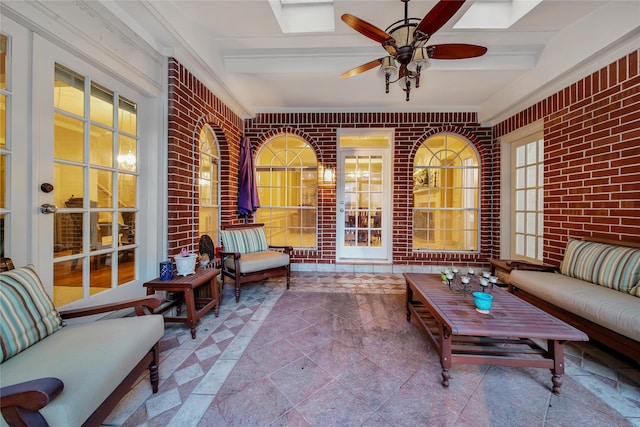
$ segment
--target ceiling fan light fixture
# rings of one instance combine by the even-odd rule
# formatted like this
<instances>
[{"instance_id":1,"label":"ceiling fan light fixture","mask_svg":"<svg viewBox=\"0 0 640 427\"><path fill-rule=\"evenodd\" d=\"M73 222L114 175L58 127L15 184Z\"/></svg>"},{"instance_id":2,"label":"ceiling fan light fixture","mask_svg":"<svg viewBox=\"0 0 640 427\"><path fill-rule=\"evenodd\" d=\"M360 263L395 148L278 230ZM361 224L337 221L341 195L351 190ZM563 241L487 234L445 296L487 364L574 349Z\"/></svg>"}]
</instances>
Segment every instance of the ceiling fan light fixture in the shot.
<instances>
[{"instance_id":1,"label":"ceiling fan light fixture","mask_svg":"<svg viewBox=\"0 0 640 427\"><path fill-rule=\"evenodd\" d=\"M342 74L341 78L351 77L380 65L379 74L385 78L385 89L388 94L390 83L397 82L405 92L407 101L409 101L411 88L420 88L420 79L421 71L430 67L432 59L463 59L481 56L487 51L487 47L458 43L452 43L427 46L427 42L431 36L450 20L464 4L466 0L440 0L421 20L408 17L408 0L401 0L404 4L404 18L391 24L385 31L361 19L349 14L342 15L342 20L352 28L370 39L379 43L387 52L387 56L371 61Z\"/></svg>"},{"instance_id":2,"label":"ceiling fan light fixture","mask_svg":"<svg viewBox=\"0 0 640 427\"><path fill-rule=\"evenodd\" d=\"M418 73L422 70L429 68L431 64L428 54L427 48L418 48L413 51L413 54L411 60L407 65L407 70Z\"/></svg>"},{"instance_id":3,"label":"ceiling fan light fixture","mask_svg":"<svg viewBox=\"0 0 640 427\"><path fill-rule=\"evenodd\" d=\"M398 73L397 66L393 57L388 56L383 58L382 57L379 73L381 76L385 77L388 75L390 79L395 79Z\"/></svg>"},{"instance_id":4,"label":"ceiling fan light fixture","mask_svg":"<svg viewBox=\"0 0 640 427\"><path fill-rule=\"evenodd\" d=\"M407 74L399 79L398 80L398 84L406 93L406 101L408 102L410 99L410 92L413 86L414 87L418 87L414 85L415 79L416 78L415 74L411 73L408 72Z\"/></svg>"}]
</instances>

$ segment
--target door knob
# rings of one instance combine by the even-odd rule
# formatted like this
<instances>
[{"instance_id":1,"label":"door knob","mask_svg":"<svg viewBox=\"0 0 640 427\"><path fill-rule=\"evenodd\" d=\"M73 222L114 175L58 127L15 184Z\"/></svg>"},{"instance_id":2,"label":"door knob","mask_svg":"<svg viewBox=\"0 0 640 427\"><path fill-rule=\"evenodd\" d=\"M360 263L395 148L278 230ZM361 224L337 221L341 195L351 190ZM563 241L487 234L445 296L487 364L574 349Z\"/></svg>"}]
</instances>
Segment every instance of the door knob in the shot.
<instances>
[{"instance_id":1,"label":"door knob","mask_svg":"<svg viewBox=\"0 0 640 427\"><path fill-rule=\"evenodd\" d=\"M44 204L42 204L40 208L41 213L46 214L52 214L57 212L57 208L55 205L46 203Z\"/></svg>"}]
</instances>

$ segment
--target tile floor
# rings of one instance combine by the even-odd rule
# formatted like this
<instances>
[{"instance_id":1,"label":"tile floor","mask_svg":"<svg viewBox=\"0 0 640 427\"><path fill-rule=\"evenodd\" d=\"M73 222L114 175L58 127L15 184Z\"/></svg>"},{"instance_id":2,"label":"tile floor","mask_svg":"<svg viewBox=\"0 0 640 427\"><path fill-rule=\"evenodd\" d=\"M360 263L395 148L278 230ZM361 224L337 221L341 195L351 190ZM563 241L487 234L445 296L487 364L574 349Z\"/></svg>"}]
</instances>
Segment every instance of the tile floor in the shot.
<instances>
[{"instance_id":1,"label":"tile floor","mask_svg":"<svg viewBox=\"0 0 640 427\"><path fill-rule=\"evenodd\" d=\"M640 426L640 368L587 343L565 345L567 372L563 377L562 395L556 396L550 392L551 376L548 370L459 365L453 367L451 384L448 389L442 388L438 358L417 326L406 321L404 305L404 279L400 274L347 274L294 272L288 292L282 279L244 286L239 304L234 301L232 285L225 285L219 318L210 313L200 321L196 339L191 339L188 328L182 324L168 323L162 345L159 393L152 395L147 377L142 378L104 424L123 426L517 426Z\"/></svg>"}]
</instances>

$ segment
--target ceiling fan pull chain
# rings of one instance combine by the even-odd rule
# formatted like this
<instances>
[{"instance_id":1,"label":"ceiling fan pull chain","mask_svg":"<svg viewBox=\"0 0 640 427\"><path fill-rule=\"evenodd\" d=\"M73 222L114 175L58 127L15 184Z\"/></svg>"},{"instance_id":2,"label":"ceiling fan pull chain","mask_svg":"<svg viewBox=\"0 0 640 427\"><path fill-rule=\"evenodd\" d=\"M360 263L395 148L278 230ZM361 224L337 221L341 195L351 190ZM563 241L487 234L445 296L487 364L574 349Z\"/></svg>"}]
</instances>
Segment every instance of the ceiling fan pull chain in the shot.
<instances>
[{"instance_id":1,"label":"ceiling fan pull chain","mask_svg":"<svg viewBox=\"0 0 640 427\"><path fill-rule=\"evenodd\" d=\"M411 99L410 98L411 82L409 78L407 78L405 82L406 86L406 100L407 102Z\"/></svg>"},{"instance_id":2,"label":"ceiling fan pull chain","mask_svg":"<svg viewBox=\"0 0 640 427\"><path fill-rule=\"evenodd\" d=\"M385 93L389 93L390 78L390 74L391 73L387 72L385 74Z\"/></svg>"}]
</instances>

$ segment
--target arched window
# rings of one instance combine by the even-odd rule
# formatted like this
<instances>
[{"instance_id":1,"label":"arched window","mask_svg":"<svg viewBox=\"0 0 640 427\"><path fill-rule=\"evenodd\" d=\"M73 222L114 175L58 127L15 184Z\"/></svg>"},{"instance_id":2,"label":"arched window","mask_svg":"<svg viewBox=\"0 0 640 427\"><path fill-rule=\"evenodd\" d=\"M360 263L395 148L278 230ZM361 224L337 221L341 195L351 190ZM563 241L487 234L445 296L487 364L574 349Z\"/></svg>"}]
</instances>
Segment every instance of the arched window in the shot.
<instances>
[{"instance_id":1,"label":"arched window","mask_svg":"<svg viewBox=\"0 0 640 427\"><path fill-rule=\"evenodd\" d=\"M208 234L215 243L219 242L218 235L220 216L220 202L219 187L220 159L218 142L213 131L209 125L204 125L200 133L199 140L200 161L199 170L199 236Z\"/></svg>"},{"instance_id":2,"label":"arched window","mask_svg":"<svg viewBox=\"0 0 640 427\"><path fill-rule=\"evenodd\" d=\"M479 164L478 155L473 145L462 137L454 134L438 134L425 141L417 151L414 161L413 177L414 189L413 229L413 249L429 251L477 251L479 247Z\"/></svg>"},{"instance_id":3,"label":"arched window","mask_svg":"<svg viewBox=\"0 0 640 427\"><path fill-rule=\"evenodd\" d=\"M318 165L315 153L306 141L296 136L285 134L272 139L262 146L256 156L257 183L261 205L256 214L256 222L265 224L269 243L273 245L289 245L299 248L312 248L317 246L317 221Z\"/></svg>"}]
</instances>

